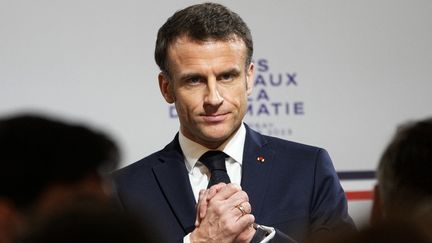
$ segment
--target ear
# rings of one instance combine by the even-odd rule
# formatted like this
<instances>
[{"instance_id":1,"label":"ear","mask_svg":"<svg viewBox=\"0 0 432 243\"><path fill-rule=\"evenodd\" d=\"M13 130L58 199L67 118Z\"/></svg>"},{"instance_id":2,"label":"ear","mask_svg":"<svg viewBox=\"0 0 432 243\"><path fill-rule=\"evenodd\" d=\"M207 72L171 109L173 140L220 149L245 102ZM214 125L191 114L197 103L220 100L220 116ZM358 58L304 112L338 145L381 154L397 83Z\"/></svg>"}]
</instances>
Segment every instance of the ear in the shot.
<instances>
[{"instance_id":1,"label":"ear","mask_svg":"<svg viewBox=\"0 0 432 243\"><path fill-rule=\"evenodd\" d=\"M252 63L250 63L249 66L246 71L246 84L247 94L248 96L252 94L253 87L254 81L253 79L254 75L254 64Z\"/></svg>"},{"instance_id":2,"label":"ear","mask_svg":"<svg viewBox=\"0 0 432 243\"><path fill-rule=\"evenodd\" d=\"M170 82L169 78L166 73L160 72L158 76L160 90L163 97L165 98L166 102L171 104L175 102L175 97L173 91L172 82Z\"/></svg>"},{"instance_id":3,"label":"ear","mask_svg":"<svg viewBox=\"0 0 432 243\"><path fill-rule=\"evenodd\" d=\"M370 220L370 224L373 225L374 225L380 222L384 219L384 214L383 209L382 200L380 196L379 186L377 185L375 185L374 190L374 195L371 213Z\"/></svg>"}]
</instances>

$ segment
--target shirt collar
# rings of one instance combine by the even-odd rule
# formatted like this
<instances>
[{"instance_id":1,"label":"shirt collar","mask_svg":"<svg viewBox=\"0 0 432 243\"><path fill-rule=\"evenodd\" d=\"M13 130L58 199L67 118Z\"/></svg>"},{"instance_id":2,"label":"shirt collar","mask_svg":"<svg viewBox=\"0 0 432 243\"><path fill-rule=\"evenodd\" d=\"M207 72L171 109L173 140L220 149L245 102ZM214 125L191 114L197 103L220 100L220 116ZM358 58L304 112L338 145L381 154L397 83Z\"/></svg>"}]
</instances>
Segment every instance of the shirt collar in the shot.
<instances>
[{"instance_id":1,"label":"shirt collar","mask_svg":"<svg viewBox=\"0 0 432 243\"><path fill-rule=\"evenodd\" d=\"M243 122L240 127L236 132L232 138L222 144L217 150L221 150L233 159L233 160L241 165L243 156L244 145L246 136L246 130ZM209 150L208 148L191 140L183 135L181 131L179 133L179 143L185 158L186 167L187 167L189 173L196 164L198 160L203 154Z\"/></svg>"}]
</instances>

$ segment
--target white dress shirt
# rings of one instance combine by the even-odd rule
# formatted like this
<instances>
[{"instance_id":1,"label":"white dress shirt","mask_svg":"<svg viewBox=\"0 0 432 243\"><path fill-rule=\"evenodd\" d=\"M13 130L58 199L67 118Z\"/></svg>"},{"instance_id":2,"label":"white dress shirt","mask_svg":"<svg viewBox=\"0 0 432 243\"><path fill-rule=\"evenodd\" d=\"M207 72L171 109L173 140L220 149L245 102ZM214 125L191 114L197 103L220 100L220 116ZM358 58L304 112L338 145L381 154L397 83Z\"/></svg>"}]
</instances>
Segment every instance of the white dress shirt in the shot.
<instances>
[{"instance_id":1,"label":"white dress shirt","mask_svg":"<svg viewBox=\"0 0 432 243\"><path fill-rule=\"evenodd\" d=\"M185 159L185 164L188 171L188 175L196 202L198 201L199 195L199 190L206 189L210 178L210 172L205 165L198 160L204 153L211 150L191 140L183 135L180 130L179 135L179 143ZM240 185L243 153L246 135L246 129L243 123L232 138L224 143L216 149L222 151L229 156L226 160L226 168L232 184L233 183ZM275 236L275 229L270 227L265 227L270 233L261 243L267 242ZM184 237L184 242L190 242L190 233Z\"/></svg>"},{"instance_id":2,"label":"white dress shirt","mask_svg":"<svg viewBox=\"0 0 432 243\"><path fill-rule=\"evenodd\" d=\"M193 192L197 203L199 192L202 189L206 189L210 178L210 172L205 165L198 160L204 153L211 150L187 138L180 131L179 136L179 142L185 158L185 162ZM243 155L243 151L246 134L246 130L243 124L241 126L230 140L226 142L216 149L222 151L229 156L226 160L226 168L232 184L233 183L240 185L241 179L241 170Z\"/></svg>"}]
</instances>

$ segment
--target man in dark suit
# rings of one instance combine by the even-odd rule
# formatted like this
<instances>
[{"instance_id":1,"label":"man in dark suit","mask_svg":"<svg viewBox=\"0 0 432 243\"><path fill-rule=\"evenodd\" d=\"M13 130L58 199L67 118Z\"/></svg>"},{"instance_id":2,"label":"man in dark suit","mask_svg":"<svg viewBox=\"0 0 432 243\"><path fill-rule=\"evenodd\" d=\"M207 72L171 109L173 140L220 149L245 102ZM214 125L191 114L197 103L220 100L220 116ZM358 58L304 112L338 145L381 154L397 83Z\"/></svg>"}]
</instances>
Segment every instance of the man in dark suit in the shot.
<instances>
[{"instance_id":1,"label":"man in dark suit","mask_svg":"<svg viewBox=\"0 0 432 243\"><path fill-rule=\"evenodd\" d=\"M172 142L163 149L115 173L115 181L119 200L123 207L147 218L149 211L163 222L165 231L172 241L209 242L292 242L308 233L344 227L353 225L347 213L347 203L329 156L325 150L258 134L242 122L247 110L247 96L252 93L254 66L252 62L253 45L250 30L239 16L222 5L211 3L204 3L191 6L175 13L159 30L156 43L155 58L161 70L158 77L161 93L167 102L175 105L180 123L180 130ZM207 159L211 153L222 155L222 168L210 165ZM217 174L224 180L222 184L210 185ZM203 209L196 212L195 206L198 201Z\"/></svg>"}]
</instances>

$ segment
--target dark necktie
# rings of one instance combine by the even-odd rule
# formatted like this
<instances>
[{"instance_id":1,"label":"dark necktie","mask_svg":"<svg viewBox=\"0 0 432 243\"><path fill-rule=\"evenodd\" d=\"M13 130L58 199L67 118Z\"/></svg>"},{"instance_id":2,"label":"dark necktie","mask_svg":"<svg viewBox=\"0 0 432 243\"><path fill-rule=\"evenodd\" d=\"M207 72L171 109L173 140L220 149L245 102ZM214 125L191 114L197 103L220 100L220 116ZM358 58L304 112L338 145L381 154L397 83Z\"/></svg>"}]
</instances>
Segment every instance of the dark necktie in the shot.
<instances>
[{"instance_id":1,"label":"dark necktie","mask_svg":"<svg viewBox=\"0 0 432 243\"><path fill-rule=\"evenodd\" d=\"M211 175L207 188L209 188L212 186L221 182L227 183L227 184L231 182L227 173L227 172L225 164L225 158L228 157L224 152L215 150L210 150L202 155L199 160L201 162L210 170Z\"/></svg>"}]
</instances>

